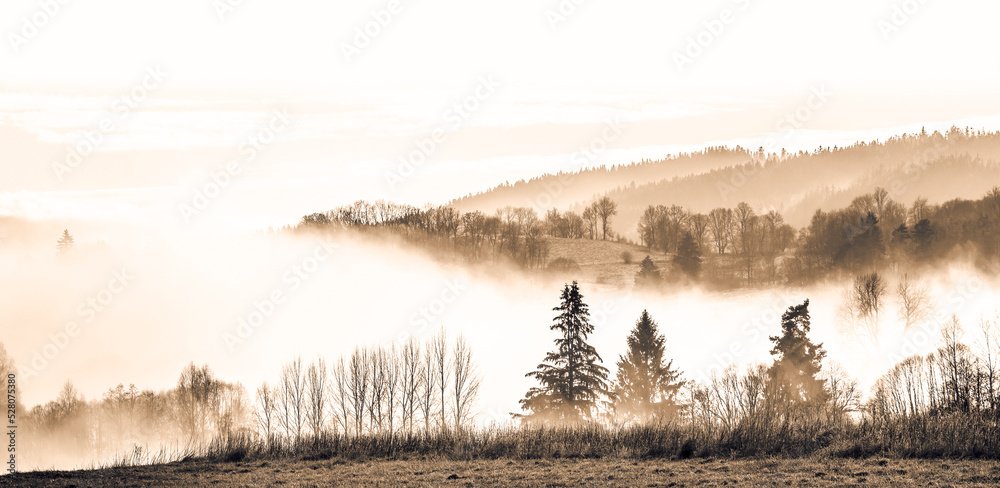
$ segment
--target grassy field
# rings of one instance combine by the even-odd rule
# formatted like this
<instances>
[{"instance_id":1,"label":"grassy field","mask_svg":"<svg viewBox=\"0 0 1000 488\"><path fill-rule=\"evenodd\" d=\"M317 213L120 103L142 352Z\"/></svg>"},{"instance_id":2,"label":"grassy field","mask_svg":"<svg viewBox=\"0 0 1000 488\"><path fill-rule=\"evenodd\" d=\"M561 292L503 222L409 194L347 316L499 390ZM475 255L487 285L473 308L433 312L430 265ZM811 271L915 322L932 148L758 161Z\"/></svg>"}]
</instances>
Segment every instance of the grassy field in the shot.
<instances>
[{"instance_id":1,"label":"grassy field","mask_svg":"<svg viewBox=\"0 0 1000 488\"><path fill-rule=\"evenodd\" d=\"M195 461L158 465L85 471L23 473L0 477L0 485L17 487L220 486L278 486L301 487L324 486L446 486L479 487L507 486L530 487L623 486L634 487L717 486L995 486L1000 483L1000 461L957 460L830 459L820 458L784 459L747 459L637 460L604 458L599 459L525 460L489 460L457 461L426 459L356 462L335 459L314 461L300 460L218 463Z\"/></svg>"},{"instance_id":2,"label":"grassy field","mask_svg":"<svg viewBox=\"0 0 1000 488\"><path fill-rule=\"evenodd\" d=\"M572 259L580 265L580 270L572 275L581 282L624 287L632 287L636 273L639 269L639 264L646 255L650 255L656 265L662 267L669 267L669 259L661 253L646 251L645 247L609 241L581 239L548 238L550 249L548 258L549 262L559 258ZM632 263L624 263L623 254L627 251L631 255Z\"/></svg>"}]
</instances>

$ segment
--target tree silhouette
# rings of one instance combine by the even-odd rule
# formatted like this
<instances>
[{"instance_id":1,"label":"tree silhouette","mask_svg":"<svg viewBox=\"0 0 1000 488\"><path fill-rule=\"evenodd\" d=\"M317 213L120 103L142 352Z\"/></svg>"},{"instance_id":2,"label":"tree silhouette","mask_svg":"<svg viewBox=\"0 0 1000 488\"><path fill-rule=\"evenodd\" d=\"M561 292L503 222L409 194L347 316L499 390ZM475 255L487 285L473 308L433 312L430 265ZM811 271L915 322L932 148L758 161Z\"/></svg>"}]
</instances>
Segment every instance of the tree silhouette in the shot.
<instances>
[{"instance_id":1,"label":"tree silhouette","mask_svg":"<svg viewBox=\"0 0 1000 488\"><path fill-rule=\"evenodd\" d=\"M604 197L593 203L594 212L601 222L602 240L606 240L608 235L610 224L612 217L618 213L618 204L605 195Z\"/></svg>"},{"instance_id":2,"label":"tree silhouette","mask_svg":"<svg viewBox=\"0 0 1000 488\"><path fill-rule=\"evenodd\" d=\"M63 233L57 242L57 254L66 254L72 251L75 247L75 242L73 237L68 231L68 229L64 229Z\"/></svg>"},{"instance_id":3,"label":"tree silhouette","mask_svg":"<svg viewBox=\"0 0 1000 488\"><path fill-rule=\"evenodd\" d=\"M913 233L913 238L915 242L915 251L917 259L925 259L929 256L932 243L935 235L935 231L928 219L922 219L915 225Z\"/></svg>"},{"instance_id":4,"label":"tree silhouette","mask_svg":"<svg viewBox=\"0 0 1000 488\"><path fill-rule=\"evenodd\" d=\"M699 276L701 269L701 253L697 243L690 232L686 232L682 238L676 254L673 259L673 263L676 265L688 276L695 279Z\"/></svg>"},{"instance_id":5,"label":"tree silhouette","mask_svg":"<svg viewBox=\"0 0 1000 488\"><path fill-rule=\"evenodd\" d=\"M680 380L680 371L672 368L672 360L664 364L665 337L659 333L657 325L651 318L647 311L643 311L627 339L628 349L627 353L619 358L617 365L618 369L613 390L614 406L616 413L628 420L643 422L672 416L677 411L676 396L683 384Z\"/></svg>"},{"instance_id":6,"label":"tree silhouette","mask_svg":"<svg viewBox=\"0 0 1000 488\"><path fill-rule=\"evenodd\" d=\"M859 340L866 339L876 346L879 342L880 317L885 305L885 300L887 289L884 278L877 273L873 272L857 276L845 296L845 300L839 311L840 318L847 331L856 336Z\"/></svg>"},{"instance_id":7,"label":"tree silhouette","mask_svg":"<svg viewBox=\"0 0 1000 488\"><path fill-rule=\"evenodd\" d=\"M817 378L826 354L821 344L814 344L807 336L810 330L809 299L800 304L789 308L782 316L782 334L778 336L771 336L769 340L775 344L770 353L777 358L768 370L769 388L770 397L790 410L803 405L816 405L825 401L826 393L824 388L825 380Z\"/></svg>"},{"instance_id":8,"label":"tree silhouette","mask_svg":"<svg viewBox=\"0 0 1000 488\"><path fill-rule=\"evenodd\" d=\"M656 283L660 278L659 268L652 262L651 258L647 255L640 263L640 270L637 272L635 281L637 285L648 285Z\"/></svg>"},{"instance_id":9,"label":"tree silhouette","mask_svg":"<svg viewBox=\"0 0 1000 488\"><path fill-rule=\"evenodd\" d=\"M589 319L588 307L580 293L578 283L574 281L571 285L566 285L561 295L561 305L553 309L559 313L550 329L561 332L561 336L555 340L556 350L548 353L536 370L525 375L537 379L542 386L531 388L520 402L527 415L515 415L527 422L549 422L572 423L592 418L600 395L607 395L607 369L600 364L602 360L594 348L585 341L594 328Z\"/></svg>"}]
</instances>

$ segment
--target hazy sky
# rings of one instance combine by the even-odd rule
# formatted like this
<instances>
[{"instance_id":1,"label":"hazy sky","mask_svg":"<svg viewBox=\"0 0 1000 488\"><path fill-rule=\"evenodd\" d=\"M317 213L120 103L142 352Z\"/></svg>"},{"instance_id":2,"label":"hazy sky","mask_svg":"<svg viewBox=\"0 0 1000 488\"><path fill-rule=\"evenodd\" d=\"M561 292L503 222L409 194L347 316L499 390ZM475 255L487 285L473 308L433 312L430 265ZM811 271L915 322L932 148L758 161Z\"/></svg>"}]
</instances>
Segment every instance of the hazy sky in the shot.
<instances>
[{"instance_id":1,"label":"hazy sky","mask_svg":"<svg viewBox=\"0 0 1000 488\"><path fill-rule=\"evenodd\" d=\"M987 1L852 0L822 3L787 0L730 0L709 2L524 0L490 3L452 1L328 2L305 0L179 0L163 4L122 0L60 1L10 0L0 6L0 168L0 212L59 218L68 211L122 215L149 214L175 218L230 161L240 170L204 215L242 227L291 222L304 213L364 198L438 203L500 183L552 171L577 169L570 156L615 126L619 135L586 164L621 163L719 143L757 145L768 136L791 150L954 124L1000 128L998 33L993 24L1000 5ZM400 167L400 160L419 162L412 171ZM439 130L437 143L426 143Z\"/></svg>"}]
</instances>

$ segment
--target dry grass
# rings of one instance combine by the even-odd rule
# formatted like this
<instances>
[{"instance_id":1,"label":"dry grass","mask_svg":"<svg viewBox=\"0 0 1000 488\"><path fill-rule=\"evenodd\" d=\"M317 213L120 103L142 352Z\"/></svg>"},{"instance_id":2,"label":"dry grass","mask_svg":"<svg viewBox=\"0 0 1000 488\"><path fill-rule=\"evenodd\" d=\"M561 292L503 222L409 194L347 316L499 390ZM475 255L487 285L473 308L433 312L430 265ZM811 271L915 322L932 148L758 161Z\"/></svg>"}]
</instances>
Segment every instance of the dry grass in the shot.
<instances>
[{"instance_id":1,"label":"dry grass","mask_svg":"<svg viewBox=\"0 0 1000 488\"><path fill-rule=\"evenodd\" d=\"M531 487L621 486L659 487L684 486L995 486L1000 482L1000 463L995 461L909 460L870 459L866 460L817 458L798 459L702 459L674 461L617 459L501 460L456 461L435 459L413 459L384 461L354 462L336 459L315 461L297 460L219 463L192 461L156 466L146 466L88 471L26 473L0 478L0 485L17 487L118 486L357 486L444 486L481 487L504 486Z\"/></svg>"},{"instance_id":2,"label":"dry grass","mask_svg":"<svg viewBox=\"0 0 1000 488\"><path fill-rule=\"evenodd\" d=\"M644 247L619 242L583 239L548 238L550 249L548 259L550 261L560 258L572 259L580 265L580 271L574 274L574 278L587 283L595 283L620 287L630 287L634 282L635 273L639 270L639 263L648 253L658 266L668 266L667 259L662 253L646 251ZM632 264L625 264L622 256L625 251L632 254Z\"/></svg>"}]
</instances>

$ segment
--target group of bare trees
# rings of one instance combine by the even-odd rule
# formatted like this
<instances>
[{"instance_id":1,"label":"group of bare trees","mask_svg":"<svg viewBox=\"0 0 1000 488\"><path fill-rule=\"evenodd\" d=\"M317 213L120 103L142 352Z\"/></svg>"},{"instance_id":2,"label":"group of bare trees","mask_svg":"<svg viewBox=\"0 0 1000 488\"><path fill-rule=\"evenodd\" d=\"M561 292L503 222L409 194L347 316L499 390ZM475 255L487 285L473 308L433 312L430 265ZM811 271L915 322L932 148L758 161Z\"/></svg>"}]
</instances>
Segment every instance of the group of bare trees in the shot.
<instances>
[{"instance_id":1,"label":"group of bare trees","mask_svg":"<svg viewBox=\"0 0 1000 488\"><path fill-rule=\"evenodd\" d=\"M897 364L876 382L871 398L866 406L868 414L877 421L887 421L895 418L948 413L1000 413L1000 371L997 366L999 329L997 319L982 318L978 330L971 334L965 332L956 316L942 330L941 345L934 353L909 357ZM962 341L970 334L976 349Z\"/></svg>"},{"instance_id":2,"label":"group of bare trees","mask_svg":"<svg viewBox=\"0 0 1000 488\"><path fill-rule=\"evenodd\" d=\"M849 423L849 414L857 410L860 400L860 392L855 382L847 377L839 367L823 364L826 354L822 344L815 344L809 339L810 319L807 302L790 308L782 317L782 334L770 337L774 347L770 353L776 358L771 365L756 364L742 370L732 365L719 374L714 374L703 384L691 383L688 387L689 404L686 411L692 426L710 436L716 435L756 443L767 443L795 432L817 433Z\"/></svg>"},{"instance_id":3,"label":"group of bare trees","mask_svg":"<svg viewBox=\"0 0 1000 488\"><path fill-rule=\"evenodd\" d=\"M174 391L176 410L176 419L188 445L200 445L218 435L229 435L245 428L249 417L249 405L245 390L242 385L228 383L217 379L207 365L199 366L191 363L182 371L177 387Z\"/></svg>"},{"instance_id":4,"label":"group of bare trees","mask_svg":"<svg viewBox=\"0 0 1000 488\"><path fill-rule=\"evenodd\" d=\"M297 229L325 229L386 230L414 241L455 250L474 260L507 258L527 268L544 267L548 254L548 247L544 237L547 231L535 211L529 208L509 206L499 209L492 216L479 211L463 213L454 208L445 206L420 209L411 206L394 204L381 201L373 203L359 201L351 205L337 208L328 212L311 214L303 217Z\"/></svg>"},{"instance_id":5,"label":"group of bare trees","mask_svg":"<svg viewBox=\"0 0 1000 488\"><path fill-rule=\"evenodd\" d=\"M715 208L707 214L689 212L679 206L649 206L641 215L637 229L641 241L649 250L656 249L666 253L677 252L685 235L690 234L700 249L706 249L706 244L719 255L732 254L738 258L743 282L749 286L753 284L758 270L764 270L766 281L773 282L777 277L776 258L794 243L795 231L778 212L771 210L759 216L748 203L741 202L734 208Z\"/></svg>"},{"instance_id":6,"label":"group of bare trees","mask_svg":"<svg viewBox=\"0 0 1000 488\"><path fill-rule=\"evenodd\" d=\"M80 459L107 460L144 445L145 449L202 447L216 439L256 433L272 447L318 440L332 433L354 436L373 434L454 432L471 427L476 417L481 380L471 348L462 336L450 342L443 330L422 345L412 339L404 344L375 348L359 348L329 365L322 357L309 363L296 359L284 365L277 383L258 387L255 398L249 398L242 384L219 381L208 367L190 364L184 368L174 389L158 392L120 385L107 391L100 400L88 401L68 382L56 399L33 408L20 417L26 429L24 452L44 455L48 463L60 459L75 465ZM30 454L22 457L26 466L33 462ZM5 357L0 346L0 362Z\"/></svg>"},{"instance_id":7,"label":"group of bare trees","mask_svg":"<svg viewBox=\"0 0 1000 488\"><path fill-rule=\"evenodd\" d=\"M893 200L885 188L876 188L873 193L857 197L844 209L830 212L816 211L808 227L801 232L801 241L796 251L793 274L797 277L815 277L834 270L842 270L852 273L877 271L889 265L906 268L932 257L938 238L935 224L930 221L940 216L940 224L968 230L969 225L960 221L970 219L969 215L958 215L953 207L960 201L949 202L940 207L928 206L926 198L917 198L909 208ZM978 237L966 234L965 241L975 241ZM949 232L953 238L962 235Z\"/></svg>"},{"instance_id":8,"label":"group of bare trees","mask_svg":"<svg viewBox=\"0 0 1000 488\"><path fill-rule=\"evenodd\" d=\"M816 376L822 385L822 394L813 400L793 403L779 397L774 389L769 387L768 365L757 363L742 369L732 365L720 373L711 376L704 384L690 383L686 393L688 402L683 412L693 427L710 435L717 433L743 433L751 441L764 441L760 438L779 431L783 424L812 425L816 427L835 427L843 425L850 421L850 414L859 410L861 403L861 391L856 381L848 377L839 367L833 366Z\"/></svg>"},{"instance_id":9,"label":"group of bare trees","mask_svg":"<svg viewBox=\"0 0 1000 488\"><path fill-rule=\"evenodd\" d=\"M371 203L360 201L323 213L316 213L304 216L297 229L349 229L362 230L381 229L400 234L410 239L443 243L475 260L508 258L527 268L540 268L546 266L549 250L546 236L572 238L607 239L615 235L611 227L613 218L617 213L617 203L605 196L596 200L585 209L582 215L569 211L562 213L554 209L547 212L544 220L540 220L537 213L532 208L505 206L491 215L478 211L463 213L449 206L419 208L382 201Z\"/></svg>"},{"instance_id":10,"label":"group of bare trees","mask_svg":"<svg viewBox=\"0 0 1000 488\"><path fill-rule=\"evenodd\" d=\"M100 399L87 401L72 384L67 382L55 400L34 407L20 417L25 430L22 458L26 466L36 462L63 461L74 465L84 459L106 461L132 450L137 446L182 448L203 445L217 437L247 432L252 409L242 385L218 380L207 366L197 366L192 363L183 369L175 388L161 392L140 390L133 385L119 385L106 391Z\"/></svg>"},{"instance_id":11,"label":"group of bare trees","mask_svg":"<svg viewBox=\"0 0 1000 488\"><path fill-rule=\"evenodd\" d=\"M480 386L480 377L468 343L461 335L451 344L442 330L422 346L413 339L399 346L355 349L350 355L339 358L329 365L321 358L305 365L300 358L286 364L277 383L272 386L265 383L257 391L254 413L258 434L272 442L300 443L305 439L318 439L333 432L354 436L379 434L457 431L468 428L475 418Z\"/></svg>"},{"instance_id":12,"label":"group of bare trees","mask_svg":"<svg viewBox=\"0 0 1000 488\"><path fill-rule=\"evenodd\" d=\"M637 229L641 242L650 250L656 249L666 253L676 250L680 237L684 231L688 231L693 215L686 211L682 207L675 205L668 207L660 205L658 206L650 206L641 214ZM696 228L692 234L700 246L704 233L699 236Z\"/></svg>"},{"instance_id":13,"label":"group of bare trees","mask_svg":"<svg viewBox=\"0 0 1000 488\"><path fill-rule=\"evenodd\" d=\"M890 289L889 279L877 272L858 275L845 292L838 313L838 319L843 331L858 340L862 345L878 346L882 333L882 319L888 308L891 295L895 295L898 317L903 326L904 335L931 318L935 306L928 287L924 283L905 274L899 277L894 288Z\"/></svg>"}]
</instances>

